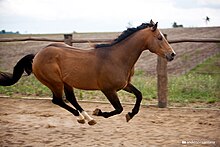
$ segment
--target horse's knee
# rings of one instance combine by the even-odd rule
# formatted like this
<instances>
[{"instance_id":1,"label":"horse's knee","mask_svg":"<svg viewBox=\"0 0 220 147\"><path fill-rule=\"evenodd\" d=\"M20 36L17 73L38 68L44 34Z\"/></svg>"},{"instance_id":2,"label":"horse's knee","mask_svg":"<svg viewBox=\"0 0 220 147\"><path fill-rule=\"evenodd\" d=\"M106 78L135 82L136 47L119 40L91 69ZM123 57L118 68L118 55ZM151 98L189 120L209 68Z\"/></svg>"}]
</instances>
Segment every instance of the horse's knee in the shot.
<instances>
[{"instance_id":1,"label":"horse's knee","mask_svg":"<svg viewBox=\"0 0 220 147\"><path fill-rule=\"evenodd\" d=\"M142 93L139 91L136 92L136 97L139 98L140 102L142 99Z\"/></svg>"},{"instance_id":2,"label":"horse's knee","mask_svg":"<svg viewBox=\"0 0 220 147\"><path fill-rule=\"evenodd\" d=\"M123 110L123 107L120 107L115 110L116 114L120 114Z\"/></svg>"}]
</instances>

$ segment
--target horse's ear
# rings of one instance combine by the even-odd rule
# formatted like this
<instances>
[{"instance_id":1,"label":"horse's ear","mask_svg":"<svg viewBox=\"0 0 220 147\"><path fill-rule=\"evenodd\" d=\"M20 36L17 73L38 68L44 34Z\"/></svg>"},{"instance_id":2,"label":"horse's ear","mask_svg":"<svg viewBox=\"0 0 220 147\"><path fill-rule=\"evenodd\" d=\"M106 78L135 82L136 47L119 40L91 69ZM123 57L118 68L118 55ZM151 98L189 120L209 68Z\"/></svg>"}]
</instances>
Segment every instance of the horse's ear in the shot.
<instances>
[{"instance_id":1,"label":"horse's ear","mask_svg":"<svg viewBox=\"0 0 220 147\"><path fill-rule=\"evenodd\" d=\"M156 24L152 27L151 28L152 31L154 32L157 28L158 22L156 22Z\"/></svg>"},{"instance_id":2,"label":"horse's ear","mask_svg":"<svg viewBox=\"0 0 220 147\"><path fill-rule=\"evenodd\" d=\"M151 25L155 25L155 24L152 20L151 18L150 23Z\"/></svg>"}]
</instances>

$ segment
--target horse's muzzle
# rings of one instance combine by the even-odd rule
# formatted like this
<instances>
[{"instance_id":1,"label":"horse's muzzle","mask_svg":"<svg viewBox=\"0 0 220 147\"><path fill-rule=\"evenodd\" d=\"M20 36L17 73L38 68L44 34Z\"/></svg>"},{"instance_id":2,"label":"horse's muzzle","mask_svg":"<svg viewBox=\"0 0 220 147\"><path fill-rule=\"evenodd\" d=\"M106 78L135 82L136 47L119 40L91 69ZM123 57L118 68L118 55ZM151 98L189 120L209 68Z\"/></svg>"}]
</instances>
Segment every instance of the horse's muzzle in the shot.
<instances>
[{"instance_id":1,"label":"horse's muzzle","mask_svg":"<svg viewBox=\"0 0 220 147\"><path fill-rule=\"evenodd\" d=\"M173 53L168 54L165 56L167 60L168 61L172 61L176 55L177 54L173 52Z\"/></svg>"}]
</instances>

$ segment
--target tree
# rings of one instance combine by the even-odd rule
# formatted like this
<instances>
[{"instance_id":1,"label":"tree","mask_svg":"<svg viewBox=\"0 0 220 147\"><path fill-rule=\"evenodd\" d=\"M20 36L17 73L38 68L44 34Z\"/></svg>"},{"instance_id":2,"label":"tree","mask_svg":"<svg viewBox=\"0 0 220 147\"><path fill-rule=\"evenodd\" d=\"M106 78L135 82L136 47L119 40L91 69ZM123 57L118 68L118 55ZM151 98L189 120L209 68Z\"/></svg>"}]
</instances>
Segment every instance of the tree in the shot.
<instances>
[{"instance_id":1,"label":"tree","mask_svg":"<svg viewBox=\"0 0 220 147\"><path fill-rule=\"evenodd\" d=\"M5 34L6 32L7 31L3 30L2 29L1 34Z\"/></svg>"},{"instance_id":2,"label":"tree","mask_svg":"<svg viewBox=\"0 0 220 147\"><path fill-rule=\"evenodd\" d=\"M178 25L175 21L172 26L174 28L183 27L183 25Z\"/></svg>"}]
</instances>

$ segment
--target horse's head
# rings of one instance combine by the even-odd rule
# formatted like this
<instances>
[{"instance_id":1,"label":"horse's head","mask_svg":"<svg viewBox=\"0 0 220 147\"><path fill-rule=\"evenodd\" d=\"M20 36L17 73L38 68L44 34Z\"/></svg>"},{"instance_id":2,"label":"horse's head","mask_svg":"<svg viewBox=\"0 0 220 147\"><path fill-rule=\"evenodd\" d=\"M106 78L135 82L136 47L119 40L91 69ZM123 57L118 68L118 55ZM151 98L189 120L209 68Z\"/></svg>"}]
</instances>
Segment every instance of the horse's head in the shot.
<instances>
[{"instance_id":1,"label":"horse's head","mask_svg":"<svg viewBox=\"0 0 220 147\"><path fill-rule=\"evenodd\" d=\"M162 57L167 59L167 61L172 61L176 55L176 54L170 45L167 40L157 27L157 25L158 23L155 24L151 19L150 23L150 27L151 26L149 30L148 28L148 32L150 32L150 35L148 34L149 35L147 41L147 47L149 50L150 51Z\"/></svg>"}]
</instances>

